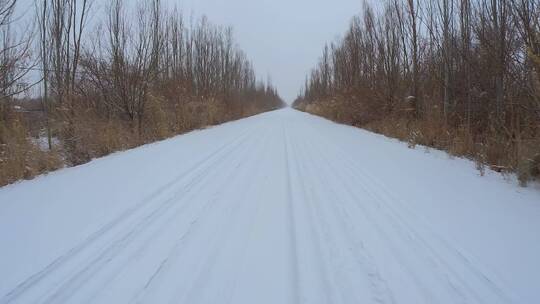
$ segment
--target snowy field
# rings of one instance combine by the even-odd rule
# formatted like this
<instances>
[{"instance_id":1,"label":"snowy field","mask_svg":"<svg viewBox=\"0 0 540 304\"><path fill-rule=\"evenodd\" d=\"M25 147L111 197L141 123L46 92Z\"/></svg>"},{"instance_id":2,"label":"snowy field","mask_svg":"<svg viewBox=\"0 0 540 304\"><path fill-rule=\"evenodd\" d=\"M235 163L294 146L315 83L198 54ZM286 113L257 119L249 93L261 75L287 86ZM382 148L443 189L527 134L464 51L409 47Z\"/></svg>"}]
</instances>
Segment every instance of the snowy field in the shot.
<instances>
[{"instance_id":1,"label":"snowy field","mask_svg":"<svg viewBox=\"0 0 540 304\"><path fill-rule=\"evenodd\" d=\"M482 178L471 161L449 158L445 153L422 148L408 149L404 143L289 109L285 109L198 131L97 160L82 166L67 169L0 189L0 303L269 303L405 303L409 304L480 303L540 303L540 192L537 186L521 188L514 182L490 171Z\"/></svg>"}]
</instances>

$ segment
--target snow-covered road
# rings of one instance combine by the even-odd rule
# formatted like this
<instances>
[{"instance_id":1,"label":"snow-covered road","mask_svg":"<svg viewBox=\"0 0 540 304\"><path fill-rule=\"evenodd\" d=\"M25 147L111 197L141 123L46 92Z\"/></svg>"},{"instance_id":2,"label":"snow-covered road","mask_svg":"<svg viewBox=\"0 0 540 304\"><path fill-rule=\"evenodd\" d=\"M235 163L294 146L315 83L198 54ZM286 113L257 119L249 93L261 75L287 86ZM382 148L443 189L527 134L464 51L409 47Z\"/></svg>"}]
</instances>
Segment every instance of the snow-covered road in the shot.
<instances>
[{"instance_id":1,"label":"snow-covered road","mask_svg":"<svg viewBox=\"0 0 540 304\"><path fill-rule=\"evenodd\" d=\"M270 303L428 303L540 303L540 191L534 187L522 188L494 173L481 178L470 161L450 158L444 153L421 148L409 149L403 143L289 109L284 109L184 135L162 142L106 157L87 164L0 189L0 303Z\"/></svg>"}]
</instances>

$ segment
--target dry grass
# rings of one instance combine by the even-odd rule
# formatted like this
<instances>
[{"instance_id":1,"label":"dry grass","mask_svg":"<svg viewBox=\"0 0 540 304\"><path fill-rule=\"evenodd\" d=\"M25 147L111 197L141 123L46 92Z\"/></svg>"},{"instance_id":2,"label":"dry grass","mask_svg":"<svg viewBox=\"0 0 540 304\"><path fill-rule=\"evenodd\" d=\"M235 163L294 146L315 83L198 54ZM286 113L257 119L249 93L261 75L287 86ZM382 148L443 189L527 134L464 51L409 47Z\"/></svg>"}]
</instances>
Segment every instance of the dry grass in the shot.
<instances>
[{"instance_id":1,"label":"dry grass","mask_svg":"<svg viewBox=\"0 0 540 304\"><path fill-rule=\"evenodd\" d=\"M407 142L409 147L414 148L417 144L447 151L450 155L464 157L474 160L482 174L486 167L502 173L514 172L523 186L532 180L540 179L540 138L536 137L520 138L519 140L512 138L492 127L483 132L473 132L470 127L464 124L457 124L451 125L445 122L444 117L436 112L428 114L425 119L417 119L409 117L398 110L393 113L372 119L365 119L366 123L358 123L361 114L355 114L348 105L327 101L308 104L298 109L339 122L364 128L380 134Z\"/></svg>"},{"instance_id":2,"label":"dry grass","mask_svg":"<svg viewBox=\"0 0 540 304\"><path fill-rule=\"evenodd\" d=\"M140 131L136 121L121 116L106 117L90 107L81 107L76 109L68 119L60 111L56 111L54 130L58 143L52 150L40 146L32 137L29 127L22 114L4 113L0 117L0 148L0 186L6 185L22 179L30 179L38 175L64 167L77 165L85 163L95 158L102 157L114 152L126 150L144 144L161 140L193 130L256 114L269 109L261 108L255 104L243 107L228 107L224 101L216 98L188 98L192 101L182 103L167 99L157 94L149 97L145 105L145 114Z\"/></svg>"},{"instance_id":3,"label":"dry grass","mask_svg":"<svg viewBox=\"0 0 540 304\"><path fill-rule=\"evenodd\" d=\"M0 142L0 185L9 184L21 179L29 179L40 174L61 168L63 164L60 151L56 148L49 151L42 148L34 141L29 136L28 130L19 117L15 117L8 123L4 122L0 122L1 135Z\"/></svg>"}]
</instances>

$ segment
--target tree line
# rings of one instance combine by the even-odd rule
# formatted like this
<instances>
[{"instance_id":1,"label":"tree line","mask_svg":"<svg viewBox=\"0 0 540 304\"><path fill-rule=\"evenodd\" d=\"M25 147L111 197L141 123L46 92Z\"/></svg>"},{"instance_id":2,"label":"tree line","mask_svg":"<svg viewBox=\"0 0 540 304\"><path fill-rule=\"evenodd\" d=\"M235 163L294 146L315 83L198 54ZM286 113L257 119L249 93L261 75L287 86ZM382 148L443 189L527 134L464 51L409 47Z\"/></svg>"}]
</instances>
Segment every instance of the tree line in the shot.
<instances>
[{"instance_id":1,"label":"tree line","mask_svg":"<svg viewBox=\"0 0 540 304\"><path fill-rule=\"evenodd\" d=\"M213 25L204 17L199 19L187 18L177 10L168 8L158 0L141 1L134 6L124 0L107 1L106 16L102 21L94 20L97 10L92 0L36 0L34 5L35 23L21 25L22 20L15 15L17 0L0 0L0 185L65 166L77 165L118 150L126 149L198 128L282 107L283 102L272 84L258 81L252 64L235 42L232 29ZM24 101L20 96L31 87L40 89L39 97ZM39 81L26 82L39 74Z\"/></svg>"},{"instance_id":2,"label":"tree line","mask_svg":"<svg viewBox=\"0 0 540 304\"><path fill-rule=\"evenodd\" d=\"M342 39L325 46L319 62L308 77L304 88L293 105L297 108L408 141L411 146L420 144L447 150L453 154L473 158L481 171L487 165L496 170L517 172L522 183L540 175L540 0L387 0L382 7L374 8L365 3L363 13L354 18Z\"/></svg>"}]
</instances>

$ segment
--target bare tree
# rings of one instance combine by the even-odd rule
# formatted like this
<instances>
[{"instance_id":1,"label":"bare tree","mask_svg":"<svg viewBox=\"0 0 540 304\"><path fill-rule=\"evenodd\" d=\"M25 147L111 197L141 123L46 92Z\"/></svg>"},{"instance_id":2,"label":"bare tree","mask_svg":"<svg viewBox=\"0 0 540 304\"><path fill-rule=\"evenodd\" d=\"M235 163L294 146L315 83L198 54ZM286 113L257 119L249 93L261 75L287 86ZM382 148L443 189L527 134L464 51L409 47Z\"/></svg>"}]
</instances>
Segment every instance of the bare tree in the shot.
<instances>
[{"instance_id":1,"label":"bare tree","mask_svg":"<svg viewBox=\"0 0 540 304\"><path fill-rule=\"evenodd\" d=\"M451 149L459 143L461 154L477 158L481 163L495 164L495 168L520 168L540 153L537 131L540 126L540 0L386 0L384 8L375 13L364 4L363 23L355 17L344 37L331 47L329 51L325 48L320 61L310 74L295 106L351 124L372 126L387 133L410 141ZM330 91L326 90L326 72L331 70ZM423 115L408 115L410 107L419 112ZM331 58L330 66L326 62L327 57Z\"/></svg>"},{"instance_id":2,"label":"bare tree","mask_svg":"<svg viewBox=\"0 0 540 304\"><path fill-rule=\"evenodd\" d=\"M48 36L48 13L49 8L47 0L44 0L40 3L36 2L36 15L39 27L39 47L40 51L39 53L41 65L43 92L42 101L45 113L47 140L49 150L52 150L52 144L51 115L51 107L49 97L49 52L50 46Z\"/></svg>"},{"instance_id":3,"label":"bare tree","mask_svg":"<svg viewBox=\"0 0 540 304\"><path fill-rule=\"evenodd\" d=\"M0 102L3 103L7 99L22 92L26 88L18 88L16 84L20 82L27 74L32 66L30 60L30 54L32 38L32 32L20 33L15 33L12 28L14 11L18 0L2 0L0 3Z\"/></svg>"}]
</instances>

